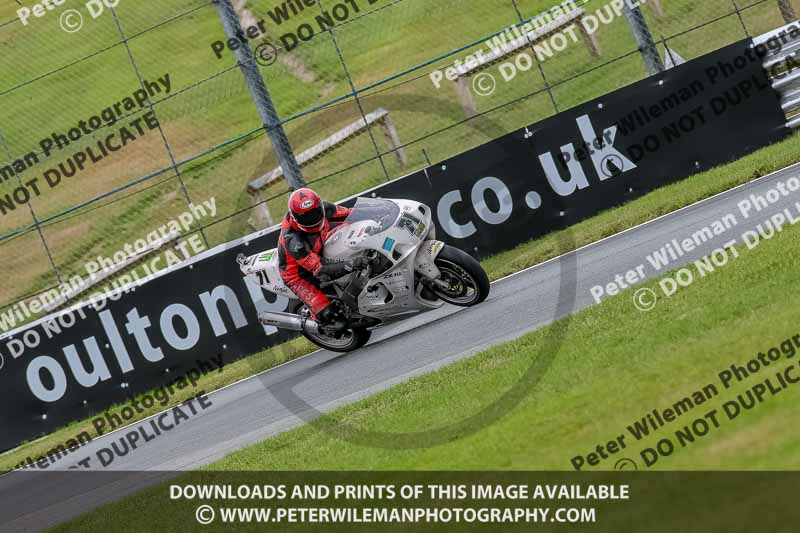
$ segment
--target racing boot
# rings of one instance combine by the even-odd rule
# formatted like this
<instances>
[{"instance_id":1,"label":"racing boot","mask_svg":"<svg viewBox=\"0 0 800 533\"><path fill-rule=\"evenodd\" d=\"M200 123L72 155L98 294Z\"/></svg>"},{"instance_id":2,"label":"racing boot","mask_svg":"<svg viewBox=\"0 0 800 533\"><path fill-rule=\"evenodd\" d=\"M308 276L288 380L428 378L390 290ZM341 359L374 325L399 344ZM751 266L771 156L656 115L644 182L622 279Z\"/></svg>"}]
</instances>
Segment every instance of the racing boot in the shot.
<instances>
[{"instance_id":1,"label":"racing boot","mask_svg":"<svg viewBox=\"0 0 800 533\"><path fill-rule=\"evenodd\" d=\"M318 323L325 329L337 332L344 331L347 327L347 323L343 320L341 318L337 312L334 305L330 304L319 312L316 317Z\"/></svg>"}]
</instances>

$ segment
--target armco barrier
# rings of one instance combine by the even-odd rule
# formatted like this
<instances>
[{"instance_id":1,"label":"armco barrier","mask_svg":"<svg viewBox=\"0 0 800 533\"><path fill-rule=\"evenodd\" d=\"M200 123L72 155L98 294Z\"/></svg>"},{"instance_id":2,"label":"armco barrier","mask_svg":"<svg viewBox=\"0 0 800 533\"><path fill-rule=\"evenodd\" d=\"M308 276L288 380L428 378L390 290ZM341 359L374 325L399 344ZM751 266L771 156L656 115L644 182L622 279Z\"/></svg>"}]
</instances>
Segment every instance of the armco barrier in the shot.
<instances>
[{"instance_id":1,"label":"armco barrier","mask_svg":"<svg viewBox=\"0 0 800 533\"><path fill-rule=\"evenodd\" d=\"M365 193L371 196L416 199L433 207L440 239L483 257L510 248L524 241L567 226L668 183L741 156L788 135L778 98L770 85L749 39L732 45L508 135L453 158ZM265 308L284 309L286 302L245 283L235 262L236 255L274 247L277 233L268 229L208 251L177 269L165 272L98 312L86 309L86 318L50 339L45 330L57 314L0 337L0 395L3 411L0 449L7 449L72 421L91 416L107 406L159 386L194 366L197 360L221 354L226 363L288 339L288 335L257 324L257 313ZM40 335L42 344L17 356L10 349L10 339L21 340L26 335Z\"/></svg>"}]
</instances>

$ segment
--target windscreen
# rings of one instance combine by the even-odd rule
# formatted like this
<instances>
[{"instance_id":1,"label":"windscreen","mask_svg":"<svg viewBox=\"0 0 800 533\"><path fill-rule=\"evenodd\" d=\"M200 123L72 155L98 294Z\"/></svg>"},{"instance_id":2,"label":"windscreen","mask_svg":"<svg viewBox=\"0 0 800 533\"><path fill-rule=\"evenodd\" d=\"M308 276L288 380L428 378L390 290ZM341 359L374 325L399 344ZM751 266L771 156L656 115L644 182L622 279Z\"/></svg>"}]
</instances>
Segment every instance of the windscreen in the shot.
<instances>
[{"instance_id":1,"label":"windscreen","mask_svg":"<svg viewBox=\"0 0 800 533\"><path fill-rule=\"evenodd\" d=\"M387 200L364 198L358 198L355 206L346 220L347 223L353 223L368 220L375 223L372 229L372 234L383 232L392 226L396 221L400 212L399 206L393 202Z\"/></svg>"}]
</instances>

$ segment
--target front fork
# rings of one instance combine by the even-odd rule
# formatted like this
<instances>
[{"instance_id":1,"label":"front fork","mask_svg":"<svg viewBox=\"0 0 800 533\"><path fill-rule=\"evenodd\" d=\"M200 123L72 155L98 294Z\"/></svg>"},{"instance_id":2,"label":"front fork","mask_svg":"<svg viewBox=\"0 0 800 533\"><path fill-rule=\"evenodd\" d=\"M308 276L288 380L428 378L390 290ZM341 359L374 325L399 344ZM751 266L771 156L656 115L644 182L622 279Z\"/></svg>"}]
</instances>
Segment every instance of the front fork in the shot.
<instances>
[{"instance_id":1,"label":"front fork","mask_svg":"<svg viewBox=\"0 0 800 533\"><path fill-rule=\"evenodd\" d=\"M443 289L447 289L449 287L447 283L441 280L441 273L435 262L436 258L445 246L443 242L435 240L427 240L422 243L415 260L415 272L420 275L422 283L429 286L436 286Z\"/></svg>"}]
</instances>

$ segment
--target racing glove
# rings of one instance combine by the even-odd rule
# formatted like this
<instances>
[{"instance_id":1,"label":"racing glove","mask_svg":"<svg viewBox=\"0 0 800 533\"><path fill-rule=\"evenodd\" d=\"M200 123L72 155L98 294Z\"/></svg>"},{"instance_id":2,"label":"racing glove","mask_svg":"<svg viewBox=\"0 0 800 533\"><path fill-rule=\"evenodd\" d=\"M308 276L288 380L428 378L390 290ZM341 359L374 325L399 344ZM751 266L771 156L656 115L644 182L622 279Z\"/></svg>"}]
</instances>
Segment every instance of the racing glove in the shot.
<instances>
[{"instance_id":1,"label":"racing glove","mask_svg":"<svg viewBox=\"0 0 800 533\"><path fill-rule=\"evenodd\" d=\"M317 273L318 278L328 281L337 279L353 271L353 266L351 262L347 261L343 262L340 262L323 265Z\"/></svg>"},{"instance_id":2,"label":"racing glove","mask_svg":"<svg viewBox=\"0 0 800 533\"><path fill-rule=\"evenodd\" d=\"M323 265L316 275L322 279L332 280L337 279L356 270L360 270L365 268L371 264L371 261L365 257L360 256L351 260Z\"/></svg>"},{"instance_id":3,"label":"racing glove","mask_svg":"<svg viewBox=\"0 0 800 533\"><path fill-rule=\"evenodd\" d=\"M372 264L370 260L363 256L359 256L351 260L350 262L352 269L357 270L363 269Z\"/></svg>"}]
</instances>

